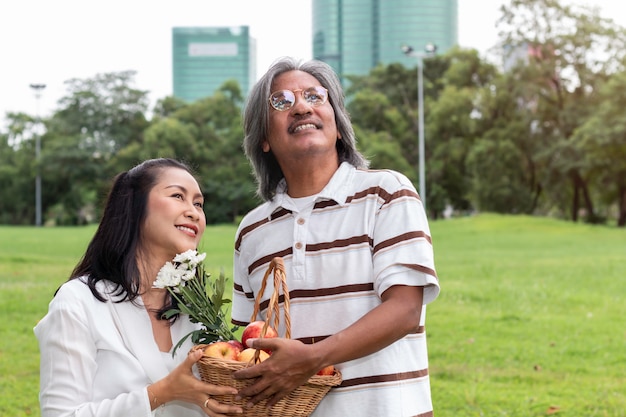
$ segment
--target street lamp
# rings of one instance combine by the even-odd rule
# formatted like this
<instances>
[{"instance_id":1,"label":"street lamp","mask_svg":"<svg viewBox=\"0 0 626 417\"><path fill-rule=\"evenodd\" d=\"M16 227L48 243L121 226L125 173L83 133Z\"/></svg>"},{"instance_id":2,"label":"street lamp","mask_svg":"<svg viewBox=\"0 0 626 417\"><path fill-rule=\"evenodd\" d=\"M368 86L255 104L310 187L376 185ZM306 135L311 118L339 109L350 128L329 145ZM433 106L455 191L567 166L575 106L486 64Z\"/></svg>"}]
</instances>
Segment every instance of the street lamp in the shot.
<instances>
[{"instance_id":1,"label":"street lamp","mask_svg":"<svg viewBox=\"0 0 626 417\"><path fill-rule=\"evenodd\" d=\"M40 169L41 133L36 131L36 146L35 150L36 156L36 188L35 192L36 214L36 221L35 219L36 226L42 226L42 219L41 182ZM30 87L34 92L37 104L36 118L39 125L40 121L40 100L42 93L46 86L46 84L30 84Z\"/></svg>"},{"instance_id":2,"label":"street lamp","mask_svg":"<svg viewBox=\"0 0 626 417\"><path fill-rule=\"evenodd\" d=\"M435 54L437 49L436 45L429 43L425 47L423 52L417 52L410 46L406 45L402 46L402 52L407 56L417 58L417 68L418 78L417 82L418 86L418 130L419 140L418 144L419 160L419 194L425 209L426 207L426 195L425 172L425 156L424 133L424 120L423 97L423 58L431 56Z\"/></svg>"}]
</instances>

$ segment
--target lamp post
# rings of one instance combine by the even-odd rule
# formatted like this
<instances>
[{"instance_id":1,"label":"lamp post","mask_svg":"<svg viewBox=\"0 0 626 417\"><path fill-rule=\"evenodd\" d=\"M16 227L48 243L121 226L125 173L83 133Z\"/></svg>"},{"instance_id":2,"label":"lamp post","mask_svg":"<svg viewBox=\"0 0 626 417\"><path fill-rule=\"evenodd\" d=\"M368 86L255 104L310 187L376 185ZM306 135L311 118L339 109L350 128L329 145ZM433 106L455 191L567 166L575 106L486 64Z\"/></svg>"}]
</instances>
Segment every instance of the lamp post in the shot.
<instances>
[{"instance_id":1,"label":"lamp post","mask_svg":"<svg viewBox=\"0 0 626 417\"><path fill-rule=\"evenodd\" d=\"M40 162L41 140L41 132L36 132L36 145L35 149L36 163L36 177L35 192L36 214L35 223L37 227L42 225L42 214L41 187ZM36 100L37 106L36 116L38 124L41 122L40 115L40 100L42 93L46 86L46 84L30 84L30 87L34 92Z\"/></svg>"},{"instance_id":2,"label":"lamp post","mask_svg":"<svg viewBox=\"0 0 626 417\"><path fill-rule=\"evenodd\" d=\"M425 155L424 132L424 119L423 96L423 58L434 55L436 52L437 47L433 44L427 44L425 47L423 52L417 52L410 46L406 45L402 46L402 52L407 56L417 58L417 81L418 89L417 93L418 97L418 135L419 179L419 194L425 209L426 207L426 195L425 172Z\"/></svg>"}]
</instances>

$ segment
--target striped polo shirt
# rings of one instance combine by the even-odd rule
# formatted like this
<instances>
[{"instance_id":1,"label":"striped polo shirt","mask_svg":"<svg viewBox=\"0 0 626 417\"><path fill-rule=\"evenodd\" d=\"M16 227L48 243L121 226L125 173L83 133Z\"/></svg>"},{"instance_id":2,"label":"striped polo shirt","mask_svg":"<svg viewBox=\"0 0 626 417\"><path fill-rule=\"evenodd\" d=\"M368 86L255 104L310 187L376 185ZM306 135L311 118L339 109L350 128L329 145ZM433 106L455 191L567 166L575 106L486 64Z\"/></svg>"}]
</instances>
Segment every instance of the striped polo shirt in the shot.
<instances>
[{"instance_id":1,"label":"striped polo shirt","mask_svg":"<svg viewBox=\"0 0 626 417\"><path fill-rule=\"evenodd\" d=\"M310 204L300 208L286 193L284 179L274 199L261 205L246 215L239 226L236 236L234 259L234 286L232 310L233 324L244 325L250 322L256 296L270 261L275 257L283 257L290 296L291 338L310 343L321 340L349 326L381 303L381 294L393 285L424 286L424 304L419 333L408 335L384 349L365 357L336 365L342 373L343 382L323 399L313 415L326 417L365 416L432 416L432 409L428 371L426 336L424 332L426 305L438 296L439 285L435 270L432 244L429 227L422 203L413 185L403 174L388 170L361 170L344 161L327 185ZM272 282L269 282L261 303L261 310L258 319L264 319L268 302L273 290ZM282 320L278 334L285 335Z\"/></svg>"}]
</instances>

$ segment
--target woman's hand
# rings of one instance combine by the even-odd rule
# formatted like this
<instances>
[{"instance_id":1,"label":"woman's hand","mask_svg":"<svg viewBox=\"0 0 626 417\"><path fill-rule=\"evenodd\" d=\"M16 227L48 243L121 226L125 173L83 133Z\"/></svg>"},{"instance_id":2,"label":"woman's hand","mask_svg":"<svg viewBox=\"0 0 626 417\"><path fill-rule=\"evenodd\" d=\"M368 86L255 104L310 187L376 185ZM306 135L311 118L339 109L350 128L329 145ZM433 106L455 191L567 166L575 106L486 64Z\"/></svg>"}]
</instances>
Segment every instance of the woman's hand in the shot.
<instances>
[{"instance_id":1,"label":"woman's hand","mask_svg":"<svg viewBox=\"0 0 626 417\"><path fill-rule=\"evenodd\" d=\"M148 387L149 398L153 409L164 403L175 400L185 401L200 406L207 415L213 417L226 417L227 414L239 414L243 412L242 408L238 406L223 404L212 398L213 395L237 395L237 390L233 387L213 385L200 380L193 374L192 369L193 365L202 357L203 353L200 348L189 353L186 359L167 376Z\"/></svg>"}]
</instances>

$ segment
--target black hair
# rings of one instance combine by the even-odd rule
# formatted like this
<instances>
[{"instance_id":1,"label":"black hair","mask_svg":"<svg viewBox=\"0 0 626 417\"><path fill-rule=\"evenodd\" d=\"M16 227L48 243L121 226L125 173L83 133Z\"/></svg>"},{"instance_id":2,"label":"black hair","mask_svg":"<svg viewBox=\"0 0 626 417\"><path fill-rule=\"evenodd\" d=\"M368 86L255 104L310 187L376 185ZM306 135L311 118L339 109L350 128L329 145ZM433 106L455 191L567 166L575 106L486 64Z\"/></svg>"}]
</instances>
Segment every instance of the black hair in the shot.
<instances>
[{"instance_id":1,"label":"black hair","mask_svg":"<svg viewBox=\"0 0 626 417\"><path fill-rule=\"evenodd\" d=\"M129 301L134 302L140 294L141 279L137 259L137 253L140 248L141 230L146 216L148 195L157 182L162 171L168 168L182 169L194 175L190 167L181 161L169 158L149 159L129 170L116 175L107 197L101 221L83 256L72 272L69 280L86 276L86 282L95 298L105 303L106 297L97 289L97 282L105 280L113 284L110 294L116 297L116 302ZM169 304L159 311L158 317L173 304Z\"/></svg>"}]
</instances>

